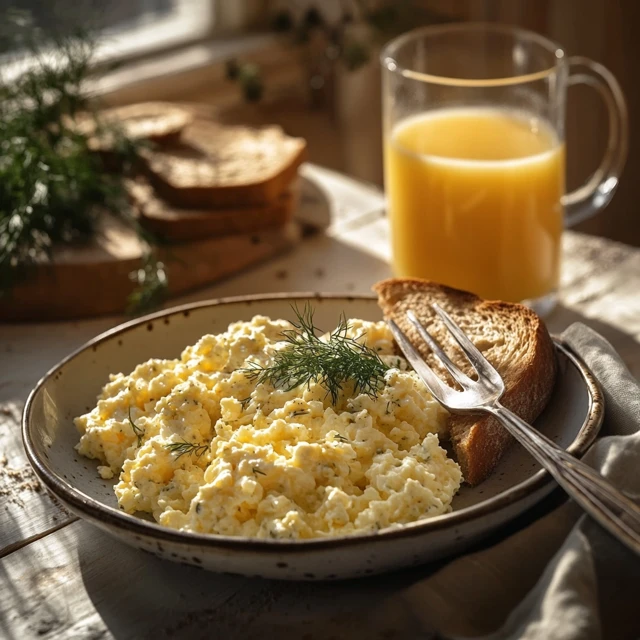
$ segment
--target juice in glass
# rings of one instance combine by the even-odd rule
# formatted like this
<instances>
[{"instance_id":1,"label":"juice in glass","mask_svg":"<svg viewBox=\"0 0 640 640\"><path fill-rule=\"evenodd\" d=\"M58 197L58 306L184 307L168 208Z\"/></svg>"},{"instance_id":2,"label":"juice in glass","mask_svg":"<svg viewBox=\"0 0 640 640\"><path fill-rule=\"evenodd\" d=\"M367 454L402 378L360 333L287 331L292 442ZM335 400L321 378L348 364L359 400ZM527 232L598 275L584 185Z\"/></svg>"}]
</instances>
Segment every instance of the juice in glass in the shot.
<instances>
[{"instance_id":1,"label":"juice in glass","mask_svg":"<svg viewBox=\"0 0 640 640\"><path fill-rule=\"evenodd\" d=\"M387 137L385 153L387 193L392 230L394 272L397 276L426 278L476 293L482 297L516 302L540 298L554 292L558 286L560 267L560 246L563 223L562 197L565 192L564 146L548 123L531 115L496 107L459 107L428 111L399 121Z\"/></svg>"}]
</instances>

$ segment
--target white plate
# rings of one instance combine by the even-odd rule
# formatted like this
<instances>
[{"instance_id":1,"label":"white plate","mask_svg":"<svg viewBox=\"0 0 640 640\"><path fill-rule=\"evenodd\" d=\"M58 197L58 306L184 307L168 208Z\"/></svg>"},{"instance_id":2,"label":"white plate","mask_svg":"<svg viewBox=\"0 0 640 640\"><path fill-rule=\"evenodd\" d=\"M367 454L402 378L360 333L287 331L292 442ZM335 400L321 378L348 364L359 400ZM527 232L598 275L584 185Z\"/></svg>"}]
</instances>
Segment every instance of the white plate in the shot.
<instances>
[{"instance_id":1,"label":"white plate","mask_svg":"<svg viewBox=\"0 0 640 640\"><path fill-rule=\"evenodd\" d=\"M514 445L488 480L477 487L464 486L454 500L452 512L432 519L366 535L291 542L184 533L159 526L151 521L120 512L113 490L114 481L101 480L96 471L97 463L79 456L74 448L79 436L72 419L91 409L110 372L130 372L136 365L150 358L176 358L185 346L195 343L203 334L223 332L232 321L249 320L257 313L284 319L292 317L291 304L312 301L318 326L328 328L335 326L341 313L352 318L379 320L382 316L374 298L302 294L230 299L205 302L167 310L117 327L93 340L62 361L41 380L28 399L23 416L23 437L28 457L44 484L72 511L125 542L171 560L197 565L210 570L285 579L335 579L371 574L438 559L458 552L528 509L555 488L554 482L521 447ZM535 425L545 434L577 456L582 455L596 437L603 417L603 399L597 383L584 365L556 341L559 364L558 379L550 403Z\"/></svg>"}]
</instances>

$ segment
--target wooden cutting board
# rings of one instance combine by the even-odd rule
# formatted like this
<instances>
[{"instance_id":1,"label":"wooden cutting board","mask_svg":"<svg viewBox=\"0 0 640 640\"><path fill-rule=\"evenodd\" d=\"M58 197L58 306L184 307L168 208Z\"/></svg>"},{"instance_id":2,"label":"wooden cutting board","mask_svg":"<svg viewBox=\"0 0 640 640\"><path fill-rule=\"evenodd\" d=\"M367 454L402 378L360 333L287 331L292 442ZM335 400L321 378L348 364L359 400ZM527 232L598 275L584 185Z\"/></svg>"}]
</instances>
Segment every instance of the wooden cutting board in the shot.
<instances>
[{"instance_id":1,"label":"wooden cutting board","mask_svg":"<svg viewBox=\"0 0 640 640\"><path fill-rule=\"evenodd\" d=\"M127 306L127 299L135 286L128 274L140 267L144 249L135 233L115 218L106 215L92 243L55 249L52 262L31 268L6 296L0 299L0 321L43 321L82 318L112 314L122 314ZM181 294L223 278L290 249L299 242L301 235L301 223L293 221L283 227L249 234L207 238L171 245L166 249L161 249L159 256L165 265L169 283L169 297Z\"/></svg>"}]
</instances>

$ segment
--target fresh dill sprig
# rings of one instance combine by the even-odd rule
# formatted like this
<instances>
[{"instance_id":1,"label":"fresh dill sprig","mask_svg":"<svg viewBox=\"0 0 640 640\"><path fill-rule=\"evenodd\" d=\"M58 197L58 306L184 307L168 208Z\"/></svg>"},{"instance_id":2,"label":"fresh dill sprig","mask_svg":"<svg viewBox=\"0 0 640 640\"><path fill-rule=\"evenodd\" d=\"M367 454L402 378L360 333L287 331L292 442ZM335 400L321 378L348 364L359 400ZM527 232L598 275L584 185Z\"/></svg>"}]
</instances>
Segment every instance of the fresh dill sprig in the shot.
<instances>
[{"instance_id":1,"label":"fresh dill sprig","mask_svg":"<svg viewBox=\"0 0 640 640\"><path fill-rule=\"evenodd\" d=\"M278 388L291 390L301 385L316 382L326 389L334 406L338 401L340 393L344 385L352 383L355 396L360 393L375 397L383 384L384 375L389 368L375 351L348 335L350 327L345 317L341 316L338 327L324 340L318 336L318 329L314 324L312 307L307 304L301 312L297 306L293 307L297 320L292 322L294 329L282 331L282 335L288 346L275 354L272 365L267 368L253 362L244 371L248 378L261 383L267 382Z\"/></svg>"},{"instance_id":2,"label":"fresh dill sprig","mask_svg":"<svg viewBox=\"0 0 640 640\"><path fill-rule=\"evenodd\" d=\"M168 293L168 282L164 263L158 260L154 251L150 249L143 257L141 266L129 274L129 279L137 285L133 292L128 296L126 312L130 315L139 315L149 312L158 307L163 303Z\"/></svg>"},{"instance_id":3,"label":"fresh dill sprig","mask_svg":"<svg viewBox=\"0 0 640 640\"><path fill-rule=\"evenodd\" d=\"M201 444L193 443L183 440L166 445L165 448L177 455L175 459L179 459L181 456L195 454L198 458L205 454L209 447L209 443Z\"/></svg>"},{"instance_id":4,"label":"fresh dill sprig","mask_svg":"<svg viewBox=\"0 0 640 640\"><path fill-rule=\"evenodd\" d=\"M266 476L267 474L258 468L256 467L252 467L252 470L254 474L258 474L261 475Z\"/></svg>"},{"instance_id":5,"label":"fresh dill sprig","mask_svg":"<svg viewBox=\"0 0 640 640\"><path fill-rule=\"evenodd\" d=\"M344 443L348 443L350 442L349 439L344 436L340 434L337 434L333 436L333 438L340 441Z\"/></svg>"},{"instance_id":6,"label":"fresh dill sprig","mask_svg":"<svg viewBox=\"0 0 640 640\"><path fill-rule=\"evenodd\" d=\"M142 443L142 439L144 435L144 430L136 424L133 420L131 416L131 407L129 407L128 414L128 419L133 431L137 438L137 444L139 448Z\"/></svg>"},{"instance_id":7,"label":"fresh dill sprig","mask_svg":"<svg viewBox=\"0 0 640 640\"><path fill-rule=\"evenodd\" d=\"M27 12L0 9L0 49L25 68L15 78L6 74L4 62L0 71L0 297L9 295L14 285L28 275L31 267L51 261L54 247L77 241L86 241L94 235L105 212L109 212L129 225L150 248L150 254L136 274L137 287L130 301L130 308L136 311L147 310L159 302L166 287L166 269L153 255L151 248L155 246L134 222L125 183L126 177L137 172L140 162L140 149L146 145L145 141L129 139L121 126L114 122L103 122L89 91L88 81L99 69L96 58L97 32L81 25L59 32L52 28L37 27ZM106 137L110 142L109 149L95 149L95 140ZM67 27L71 24L66 18L59 23Z\"/></svg>"}]
</instances>

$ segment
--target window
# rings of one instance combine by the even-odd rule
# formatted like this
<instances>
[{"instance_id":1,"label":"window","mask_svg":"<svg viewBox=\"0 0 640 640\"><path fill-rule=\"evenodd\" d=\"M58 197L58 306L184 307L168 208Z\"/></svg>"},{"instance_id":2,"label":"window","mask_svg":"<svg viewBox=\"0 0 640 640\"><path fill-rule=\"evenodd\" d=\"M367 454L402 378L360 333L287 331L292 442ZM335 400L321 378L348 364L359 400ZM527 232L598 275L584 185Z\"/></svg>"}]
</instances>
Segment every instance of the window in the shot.
<instances>
[{"instance_id":1,"label":"window","mask_svg":"<svg viewBox=\"0 0 640 640\"><path fill-rule=\"evenodd\" d=\"M201 39L213 30L215 11L215 0L106 0L59 0L43 2L43 0L15 0L8 2L0 0L0 10L7 9L19 10L34 26L60 33L71 30L78 26L94 28L101 33L101 44L98 54L99 59L121 59L140 56L156 50L170 48L185 42Z\"/></svg>"},{"instance_id":2,"label":"window","mask_svg":"<svg viewBox=\"0 0 640 640\"><path fill-rule=\"evenodd\" d=\"M105 25L104 56L121 58L147 53L153 50L172 47L186 41L202 38L213 29L214 17L214 0L118 0L108 18L109 23ZM94 0L97 4L102 0Z\"/></svg>"}]
</instances>

